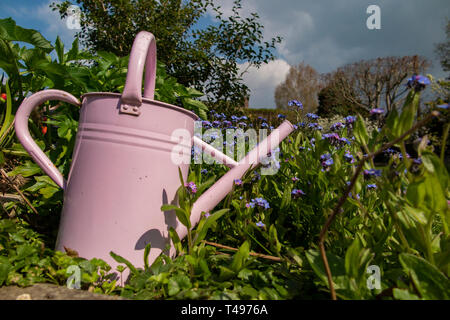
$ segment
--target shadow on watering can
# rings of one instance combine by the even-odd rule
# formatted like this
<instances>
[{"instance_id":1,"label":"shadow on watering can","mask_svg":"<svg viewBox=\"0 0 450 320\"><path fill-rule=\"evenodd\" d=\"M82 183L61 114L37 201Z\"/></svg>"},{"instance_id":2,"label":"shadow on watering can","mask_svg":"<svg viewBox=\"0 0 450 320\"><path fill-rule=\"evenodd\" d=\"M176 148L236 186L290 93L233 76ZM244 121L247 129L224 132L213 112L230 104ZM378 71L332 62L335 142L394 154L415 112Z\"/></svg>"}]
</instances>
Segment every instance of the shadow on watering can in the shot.
<instances>
[{"instance_id":1,"label":"shadow on watering can","mask_svg":"<svg viewBox=\"0 0 450 320\"><path fill-rule=\"evenodd\" d=\"M166 236L158 229L151 229L142 234L137 241L135 246L135 250L144 250L147 244L150 243L152 248L156 248L161 250L164 250L170 241L169 237L167 236L171 227L175 229L179 223L174 210L172 210L163 212L165 218L165 222L166 228L164 233ZM164 189L162 193L162 205L169 204L166 190ZM172 200L170 204L177 204L177 195L174 200Z\"/></svg>"},{"instance_id":2,"label":"shadow on watering can","mask_svg":"<svg viewBox=\"0 0 450 320\"><path fill-rule=\"evenodd\" d=\"M114 270L118 263L109 255L110 250L125 258L137 267L143 267L143 249L150 242L149 264L156 259L169 242L169 228L173 227L181 239L187 235L186 227L178 222L175 213L160 211L161 206L168 203L177 204L176 192L180 184L178 167L185 181L189 170L189 162L174 164L172 156L175 147L190 155L192 146L196 145L231 169L197 199L191 211L191 223L194 227L200 219L202 213L212 210L232 189L234 180L241 178L250 167L255 165L294 130L288 120L284 122L240 161L236 162L193 135L194 123L198 116L183 108L154 100L156 69L156 49L155 38L151 33L142 31L136 36L130 55L127 77L123 93L86 93L81 98L82 102L70 94L59 90L46 90L36 93L25 99L16 114L15 127L19 141L44 172L64 190L64 201L56 246L56 250L64 251L64 247L76 250L83 259L99 258L105 260ZM48 100L58 100L80 106L80 118L71 167L67 181L30 136L27 121L32 110ZM184 142L173 135L177 130L184 130L191 137ZM142 96L142 76L146 65L144 91ZM169 253L173 255L175 251L172 245Z\"/></svg>"}]
</instances>

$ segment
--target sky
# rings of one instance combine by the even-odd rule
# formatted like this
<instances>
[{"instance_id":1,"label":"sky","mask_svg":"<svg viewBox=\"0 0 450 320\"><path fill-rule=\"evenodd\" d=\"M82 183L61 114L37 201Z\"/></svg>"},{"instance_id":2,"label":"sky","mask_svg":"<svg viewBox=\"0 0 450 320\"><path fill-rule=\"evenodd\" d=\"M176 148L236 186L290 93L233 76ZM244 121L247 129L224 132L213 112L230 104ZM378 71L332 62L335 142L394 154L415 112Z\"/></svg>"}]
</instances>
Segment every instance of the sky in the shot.
<instances>
[{"instance_id":1,"label":"sky","mask_svg":"<svg viewBox=\"0 0 450 320\"><path fill-rule=\"evenodd\" d=\"M276 86L284 81L290 67L298 64L303 61L322 73L330 72L345 64L378 57L413 55L421 55L432 61L432 67L427 71L437 78L443 78L447 76L442 70L434 50L435 44L445 41L445 25L450 16L449 0L277 0L242 0L241 16L245 17L254 12L258 13L263 29L264 42L280 35L283 39L274 52L275 59L257 69L252 66L242 78L251 91L249 104L250 108L275 108L274 93ZM54 44L57 34L69 49L76 31L76 24L60 20L58 13L52 12L48 5L55 0L0 0L2 7L0 18L12 17L21 27L36 29ZM367 8L374 4L380 8L380 29L371 29L367 28L367 21L374 12L367 13ZM231 15L233 0L215 0L220 4L225 15ZM214 12L209 12L200 22L206 25L214 22ZM244 61L240 66L242 71L246 69L247 65Z\"/></svg>"}]
</instances>

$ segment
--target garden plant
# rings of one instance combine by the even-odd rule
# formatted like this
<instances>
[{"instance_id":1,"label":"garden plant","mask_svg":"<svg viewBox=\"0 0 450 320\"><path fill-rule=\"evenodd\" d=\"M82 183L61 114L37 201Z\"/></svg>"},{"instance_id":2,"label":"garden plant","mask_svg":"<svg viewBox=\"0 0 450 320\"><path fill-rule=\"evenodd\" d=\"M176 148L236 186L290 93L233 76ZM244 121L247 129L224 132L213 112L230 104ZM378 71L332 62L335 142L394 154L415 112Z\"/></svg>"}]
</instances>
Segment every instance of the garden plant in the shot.
<instances>
[{"instance_id":1,"label":"garden plant","mask_svg":"<svg viewBox=\"0 0 450 320\"><path fill-rule=\"evenodd\" d=\"M432 122L448 118L448 102L432 100L418 118L422 92L430 85L430 77L414 74L404 83L408 94L402 107L395 109L385 118L383 108L372 108L369 117L351 114L325 126L318 115L304 111L301 99L288 101L289 117L296 130L274 150L277 171L275 175L261 175L261 167L251 168L242 179L234 181L233 189L213 212L204 212L198 226L190 226L189 215L194 201L229 168L219 164L192 164L187 181L180 180L177 205L164 205L160 211L175 210L178 218L189 230L187 239L180 239L174 230L169 233L177 254L173 257L163 254L150 265L147 258L152 246L147 245L143 254L144 268L137 268L110 248L112 257L122 265L115 270L99 259L85 260L69 248L65 252L53 251L63 199L63 192L32 160L16 139L13 125L15 112L28 95L44 89L62 89L76 96L89 92L122 92L127 70L128 57L120 58L109 52L90 53L80 50L76 39L67 52L58 37L53 45L37 31L18 27L11 18L0 20L0 67L3 71L0 94L0 168L1 172L0 209L0 286L16 285L25 286L47 281L62 286L71 285L71 271L75 265L81 270L80 289L135 299L450 299L450 225L448 174L444 159L448 129L447 125L439 141L430 142L427 135L419 138L412 149L406 142ZM77 130L79 109L64 103L48 102L31 117L29 125L35 140L66 177L69 173L75 136ZM166 73L163 65L158 63L155 99L184 107L196 113L202 120L203 129L265 128L271 130L287 117L282 114L271 120L246 114L225 114L210 110L198 98L204 94L181 84ZM120 283L113 279L110 271L123 272L127 268L130 273L128 281Z\"/></svg>"}]
</instances>

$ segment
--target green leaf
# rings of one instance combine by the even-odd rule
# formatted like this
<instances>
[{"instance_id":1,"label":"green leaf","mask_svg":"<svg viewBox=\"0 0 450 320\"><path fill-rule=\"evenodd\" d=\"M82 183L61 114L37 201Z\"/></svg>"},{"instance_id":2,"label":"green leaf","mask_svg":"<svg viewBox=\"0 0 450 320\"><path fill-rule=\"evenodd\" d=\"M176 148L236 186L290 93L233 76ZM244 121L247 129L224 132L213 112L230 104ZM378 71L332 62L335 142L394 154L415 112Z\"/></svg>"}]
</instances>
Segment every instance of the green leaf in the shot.
<instances>
[{"instance_id":1,"label":"green leaf","mask_svg":"<svg viewBox=\"0 0 450 320\"><path fill-rule=\"evenodd\" d=\"M7 18L5 19L0 19L0 37L8 41L18 41L25 42L31 44L48 52L53 50L51 43L42 36L38 31L31 29L26 29L16 25L15 21L11 18Z\"/></svg>"},{"instance_id":2,"label":"green leaf","mask_svg":"<svg viewBox=\"0 0 450 320\"><path fill-rule=\"evenodd\" d=\"M269 237L271 246L277 254L281 254L280 253L282 246L278 239L276 226L272 224L269 228Z\"/></svg>"},{"instance_id":3,"label":"green leaf","mask_svg":"<svg viewBox=\"0 0 450 320\"><path fill-rule=\"evenodd\" d=\"M423 164L425 168L429 173L434 174L438 178L443 190L447 190L449 179L448 173L445 166L437 155L431 152L427 151L422 151L421 157Z\"/></svg>"},{"instance_id":4,"label":"green leaf","mask_svg":"<svg viewBox=\"0 0 450 320\"><path fill-rule=\"evenodd\" d=\"M387 133L389 140L393 140L399 136L396 135L397 131L398 123L399 119L398 112L396 108L393 108L390 112L386 120L386 123L385 128L387 129Z\"/></svg>"},{"instance_id":5,"label":"green leaf","mask_svg":"<svg viewBox=\"0 0 450 320\"><path fill-rule=\"evenodd\" d=\"M15 260L20 260L25 258L31 255L35 252L35 248L33 246L26 244L22 245L20 245L16 250L17 255L15 258Z\"/></svg>"},{"instance_id":6,"label":"green leaf","mask_svg":"<svg viewBox=\"0 0 450 320\"><path fill-rule=\"evenodd\" d=\"M361 115L358 114L354 129L354 135L357 141L358 142L362 145L367 145L369 138L369 136L366 128L365 123Z\"/></svg>"},{"instance_id":7,"label":"green leaf","mask_svg":"<svg viewBox=\"0 0 450 320\"><path fill-rule=\"evenodd\" d=\"M78 38L74 38L76 39L72 42L72 46L70 50L68 51L67 56L67 61L72 61L78 59L79 49L79 43Z\"/></svg>"},{"instance_id":8,"label":"green leaf","mask_svg":"<svg viewBox=\"0 0 450 320\"><path fill-rule=\"evenodd\" d=\"M204 93L201 92L192 87L188 87L190 88L187 88L188 94L192 97L200 97L204 96Z\"/></svg>"},{"instance_id":9,"label":"green leaf","mask_svg":"<svg viewBox=\"0 0 450 320\"><path fill-rule=\"evenodd\" d=\"M397 137L401 135L405 132L409 130L413 125L415 116L416 116L419 103L420 93L415 91L416 90L411 90L407 97L405 102L403 106L402 112L399 117L398 126L395 133ZM406 140L409 136L405 137Z\"/></svg>"},{"instance_id":10,"label":"green leaf","mask_svg":"<svg viewBox=\"0 0 450 320\"><path fill-rule=\"evenodd\" d=\"M393 288L393 295L395 299L400 300L420 300L420 298L416 295L410 292L406 289Z\"/></svg>"},{"instance_id":11,"label":"green leaf","mask_svg":"<svg viewBox=\"0 0 450 320\"><path fill-rule=\"evenodd\" d=\"M341 257L334 255L330 253L327 253L327 257L330 268L332 273L333 279L336 289L343 289L346 287L345 280L347 276L345 270L345 261ZM323 263L319 251L314 249L311 249L305 252L306 257L309 263L316 274L322 281L328 288L328 280Z\"/></svg>"},{"instance_id":12,"label":"green leaf","mask_svg":"<svg viewBox=\"0 0 450 320\"><path fill-rule=\"evenodd\" d=\"M22 166L18 166L8 173L9 176L14 176L19 174L23 176L24 177L28 177L34 175L38 173L42 173L42 171L39 166L35 163L31 161L27 160Z\"/></svg>"},{"instance_id":13,"label":"green leaf","mask_svg":"<svg viewBox=\"0 0 450 320\"><path fill-rule=\"evenodd\" d=\"M177 281L173 278L173 277L169 279L168 284L168 292L169 296L171 296L175 295L180 292L180 287Z\"/></svg>"},{"instance_id":14,"label":"green leaf","mask_svg":"<svg viewBox=\"0 0 450 320\"><path fill-rule=\"evenodd\" d=\"M205 104L200 101L189 98L183 98L183 106L187 109L194 111L199 117L203 119L207 119L207 114L208 108Z\"/></svg>"},{"instance_id":15,"label":"green leaf","mask_svg":"<svg viewBox=\"0 0 450 320\"><path fill-rule=\"evenodd\" d=\"M137 269L133 266L133 264L121 256L116 254L112 251L110 251L110 254L113 259L119 263L122 263L126 265L130 270L133 274L138 275L139 273Z\"/></svg>"},{"instance_id":16,"label":"green leaf","mask_svg":"<svg viewBox=\"0 0 450 320\"><path fill-rule=\"evenodd\" d=\"M290 205L292 196L291 195L292 190L291 189L289 186L286 186L284 189L283 195L280 206L280 210L284 210L285 209Z\"/></svg>"},{"instance_id":17,"label":"green leaf","mask_svg":"<svg viewBox=\"0 0 450 320\"><path fill-rule=\"evenodd\" d=\"M188 213L183 209L178 207L178 206L166 204L166 205L161 206L161 211L163 211L165 212L174 210L176 215L178 219L182 224L188 228L191 228L191 224Z\"/></svg>"},{"instance_id":18,"label":"green leaf","mask_svg":"<svg viewBox=\"0 0 450 320\"><path fill-rule=\"evenodd\" d=\"M39 188L39 193L42 194L45 199L49 199L50 198L56 193L61 190L59 188L59 187L48 186L40 189Z\"/></svg>"},{"instance_id":19,"label":"green leaf","mask_svg":"<svg viewBox=\"0 0 450 320\"><path fill-rule=\"evenodd\" d=\"M202 225L201 229L197 230L197 232L194 241L194 245L196 245L200 243L205 237L207 233L207 232L214 222L216 221L226 213L230 210L228 209L222 209L217 211L212 214L206 219L204 224Z\"/></svg>"},{"instance_id":20,"label":"green leaf","mask_svg":"<svg viewBox=\"0 0 450 320\"><path fill-rule=\"evenodd\" d=\"M219 271L220 269L219 277L220 281L225 281L230 279L234 277L235 276L235 272L232 270L224 266L220 265L219 266Z\"/></svg>"},{"instance_id":21,"label":"green leaf","mask_svg":"<svg viewBox=\"0 0 450 320\"><path fill-rule=\"evenodd\" d=\"M170 227L169 230L170 239L171 239L174 246L178 254L180 254L182 251L183 253L182 245L179 237L177 233L173 227Z\"/></svg>"},{"instance_id":22,"label":"green leaf","mask_svg":"<svg viewBox=\"0 0 450 320\"><path fill-rule=\"evenodd\" d=\"M64 64L65 63L64 46L64 45L59 36L57 36L55 43L55 50L57 54L58 60L60 64Z\"/></svg>"},{"instance_id":23,"label":"green leaf","mask_svg":"<svg viewBox=\"0 0 450 320\"><path fill-rule=\"evenodd\" d=\"M428 222L428 220L425 214L422 210L406 205L404 207L406 213L410 215L413 219L423 225L426 225Z\"/></svg>"},{"instance_id":24,"label":"green leaf","mask_svg":"<svg viewBox=\"0 0 450 320\"><path fill-rule=\"evenodd\" d=\"M0 264L0 286L2 286L8 278L9 273L12 269L13 271L13 266L8 262L6 262Z\"/></svg>"},{"instance_id":25,"label":"green leaf","mask_svg":"<svg viewBox=\"0 0 450 320\"><path fill-rule=\"evenodd\" d=\"M360 262L359 258L360 258L361 245L358 237L357 236L349 247L346 252L345 259L345 269L347 274L356 279L358 276L358 274Z\"/></svg>"},{"instance_id":26,"label":"green leaf","mask_svg":"<svg viewBox=\"0 0 450 320\"><path fill-rule=\"evenodd\" d=\"M249 280L249 279L252 275L253 274L252 271L246 268L242 268L244 269L240 270L237 276L240 279L245 280Z\"/></svg>"},{"instance_id":27,"label":"green leaf","mask_svg":"<svg viewBox=\"0 0 450 320\"><path fill-rule=\"evenodd\" d=\"M149 243L145 246L144 253L144 262L145 270L148 270L149 268L149 263L148 258L151 248L151 243Z\"/></svg>"},{"instance_id":28,"label":"green leaf","mask_svg":"<svg viewBox=\"0 0 450 320\"><path fill-rule=\"evenodd\" d=\"M238 251L234 256L233 260L231 264L230 269L237 273L244 267L245 260L247 259L249 255L250 245L248 241L245 241L240 247Z\"/></svg>"},{"instance_id":29,"label":"green leaf","mask_svg":"<svg viewBox=\"0 0 450 320\"><path fill-rule=\"evenodd\" d=\"M424 180L425 179L421 178L417 180L412 182L408 185L407 190L406 197L413 206L418 207L421 203L422 205L426 193Z\"/></svg>"},{"instance_id":30,"label":"green leaf","mask_svg":"<svg viewBox=\"0 0 450 320\"><path fill-rule=\"evenodd\" d=\"M428 208L436 212L445 213L448 207L447 200L446 201L445 191L443 190L438 178L435 174L433 175L428 173L425 180L424 184L425 192L425 198L424 200Z\"/></svg>"},{"instance_id":31,"label":"green leaf","mask_svg":"<svg viewBox=\"0 0 450 320\"><path fill-rule=\"evenodd\" d=\"M409 275L414 283L415 287L418 291L423 299L442 299L446 300L450 299L450 280L434 266L424 259L411 254L401 253L399 257L400 262L405 270Z\"/></svg>"}]
</instances>

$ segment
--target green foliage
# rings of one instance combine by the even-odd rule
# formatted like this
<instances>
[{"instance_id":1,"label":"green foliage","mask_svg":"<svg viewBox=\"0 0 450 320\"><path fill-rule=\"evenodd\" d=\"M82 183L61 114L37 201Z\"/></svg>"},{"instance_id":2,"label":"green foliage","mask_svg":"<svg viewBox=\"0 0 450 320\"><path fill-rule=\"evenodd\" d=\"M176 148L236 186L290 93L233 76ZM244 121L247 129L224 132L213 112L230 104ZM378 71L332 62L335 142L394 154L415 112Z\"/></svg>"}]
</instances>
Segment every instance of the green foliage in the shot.
<instances>
[{"instance_id":1,"label":"green foliage","mask_svg":"<svg viewBox=\"0 0 450 320\"><path fill-rule=\"evenodd\" d=\"M109 293L113 291L115 287L115 281L111 280L111 276L107 274L110 268L104 261L97 259L88 260L75 257L71 257L61 252L56 252L47 248L38 233L30 229L30 226L19 220L0 219L0 286L5 285L9 285L28 286L34 283L43 282L50 282L59 285L65 285L71 273L67 270L72 266L78 267L82 276L80 280L82 289L88 289L91 285L94 289L94 292L103 293Z\"/></svg>"},{"instance_id":2,"label":"green foliage","mask_svg":"<svg viewBox=\"0 0 450 320\"><path fill-rule=\"evenodd\" d=\"M176 251L173 257L162 254L153 263L149 263L150 243L143 252L144 269L137 267L111 250L111 256L121 264L114 272L130 271L130 280L119 288L112 278L110 266L98 259L86 260L49 249L54 245L63 198L62 191L34 164L8 128L24 94L47 88L59 88L76 95L93 90L121 92L126 74L126 60L108 52L88 53L79 50L77 40L67 53L58 37L55 43L56 60L50 59L44 42L30 49L22 48L7 39L24 31L1 31L15 26L8 19L0 20L0 41L12 50L8 57L0 56L1 62L14 61L20 68L14 79L15 68L9 69L7 84L1 89L7 93L6 102L2 101L1 150L11 177L20 175L28 180L19 187L38 211L38 216L19 202L1 202L0 237L0 286L17 284L23 286L38 282L50 282L66 286L75 267L81 270L81 289L91 288L95 292L119 295L134 299L325 299L330 289L325 268L317 246L319 233L355 173L358 162L366 155L376 151L414 126L419 105L419 91L411 90L402 109L391 113L382 128L371 128L361 115L338 125L297 113L297 130L281 143L275 157L276 175L262 175L259 167L249 170L213 212L204 212L197 226L191 225L190 216L194 202L228 170L224 165L192 165L186 181L180 176L177 205L163 205L161 214L173 210L182 224L188 228L187 239L180 239L174 229L168 230ZM344 299L449 299L450 252L448 172L442 157L433 153L433 146L420 141L413 155L408 156L403 140L388 149L382 162L371 159L364 164L363 174L353 178L356 182L327 233L325 244L332 279L338 297ZM69 173L73 146L78 124L78 110L72 106L50 103L28 123L33 135L39 145L65 176ZM194 99L200 95L198 91L181 86L158 65L156 99L172 103L179 101L200 113L207 110ZM247 119L216 114L213 110L210 114L223 130L229 126L224 121L228 116L232 123ZM369 287L370 266L379 269L379 284L374 287ZM261 119L253 119L253 126L257 129L265 122ZM35 35L26 41L38 41L40 35L30 30ZM276 127L282 120L272 118L270 123ZM43 125L50 127L46 135L40 130ZM327 124L320 130L311 123ZM81 63L88 58L92 64ZM330 130L339 135L329 135Z\"/></svg>"}]
</instances>

